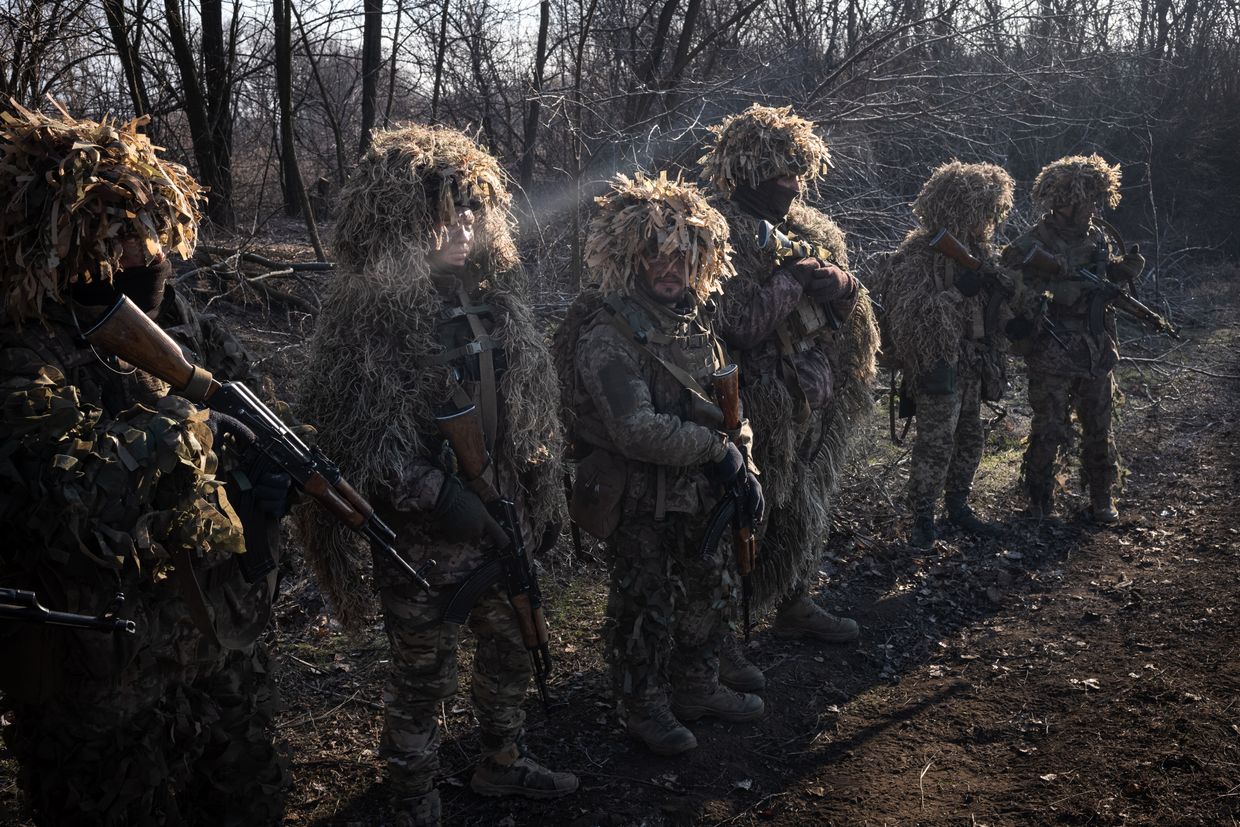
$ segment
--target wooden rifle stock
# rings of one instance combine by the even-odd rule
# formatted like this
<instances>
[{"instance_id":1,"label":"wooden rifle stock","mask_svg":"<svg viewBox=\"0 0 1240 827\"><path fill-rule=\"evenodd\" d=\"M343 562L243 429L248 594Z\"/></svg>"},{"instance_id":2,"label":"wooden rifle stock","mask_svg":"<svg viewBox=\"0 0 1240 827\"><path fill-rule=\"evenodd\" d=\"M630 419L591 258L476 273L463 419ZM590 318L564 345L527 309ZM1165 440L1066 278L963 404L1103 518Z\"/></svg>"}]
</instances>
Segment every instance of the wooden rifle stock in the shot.
<instances>
[{"instance_id":1,"label":"wooden rifle stock","mask_svg":"<svg viewBox=\"0 0 1240 827\"><path fill-rule=\"evenodd\" d=\"M944 228L939 231L929 243L931 249L951 259L968 270L975 272L980 271L983 266L982 262L970 253L963 243L958 240L951 232Z\"/></svg>"},{"instance_id":2,"label":"wooden rifle stock","mask_svg":"<svg viewBox=\"0 0 1240 827\"><path fill-rule=\"evenodd\" d=\"M241 382L220 383L207 370L188 361L175 341L123 294L83 335L88 343L105 350L171 385L178 394L193 402L234 417L255 432L257 448L277 463L296 484L343 524L359 532L402 567L415 582L428 589L424 575L402 558L393 546L396 534L378 518L373 508L343 477L336 466L320 451L305 444Z\"/></svg>"},{"instance_id":3,"label":"wooden rifle stock","mask_svg":"<svg viewBox=\"0 0 1240 827\"><path fill-rule=\"evenodd\" d=\"M741 428L742 420L739 387L739 367L734 364L730 364L714 372L711 377L716 400L724 414L724 428L734 436ZM752 526L746 518L745 512L748 507L744 496L738 496L736 507L737 518L734 523L734 544L738 573L745 577L752 572L756 560L757 548ZM744 471L740 477L744 480Z\"/></svg>"}]
</instances>

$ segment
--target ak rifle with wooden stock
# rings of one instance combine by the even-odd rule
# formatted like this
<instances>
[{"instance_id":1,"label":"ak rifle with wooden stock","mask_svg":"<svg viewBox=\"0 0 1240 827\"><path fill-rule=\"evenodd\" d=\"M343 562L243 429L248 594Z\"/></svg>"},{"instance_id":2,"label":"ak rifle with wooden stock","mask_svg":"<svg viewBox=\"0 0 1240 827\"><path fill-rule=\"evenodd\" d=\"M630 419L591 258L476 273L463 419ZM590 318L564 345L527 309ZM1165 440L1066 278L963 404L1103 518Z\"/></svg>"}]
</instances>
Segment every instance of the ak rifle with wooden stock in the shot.
<instances>
[{"instance_id":1,"label":"ak rifle with wooden stock","mask_svg":"<svg viewBox=\"0 0 1240 827\"><path fill-rule=\"evenodd\" d=\"M1085 267L1078 267L1075 272L1075 276L1092 284L1096 291L1097 300L1090 304L1090 330L1102 331L1105 306L1110 304L1130 318L1179 339L1181 334L1166 318L1124 291L1120 287ZM1022 266L1030 267L1055 275L1060 275L1065 271L1058 259L1041 245L1035 244L1022 262ZM1134 245L1131 252L1136 253L1138 248Z\"/></svg>"},{"instance_id":2,"label":"ak rifle with wooden stock","mask_svg":"<svg viewBox=\"0 0 1240 827\"><path fill-rule=\"evenodd\" d=\"M943 228L928 242L931 249L952 260L969 271L985 276L984 264L969 252L967 248L949 231ZM1059 335L1056 327L1048 315L1046 302L1044 300L1039 306L1039 318L1042 328L1062 347L1066 349L1066 345ZM991 283L1010 293L1008 288L992 278Z\"/></svg>"},{"instance_id":3,"label":"ak rifle with wooden stock","mask_svg":"<svg viewBox=\"0 0 1240 827\"><path fill-rule=\"evenodd\" d=\"M812 244L804 240L791 238L768 221L764 220L759 222L756 238L759 249L774 255L776 262L780 264L805 258L816 258L824 262L834 262L834 257L830 249ZM832 330L839 330L843 323L829 303L822 307Z\"/></svg>"},{"instance_id":4,"label":"ak rifle with wooden stock","mask_svg":"<svg viewBox=\"0 0 1240 827\"><path fill-rule=\"evenodd\" d=\"M749 487L748 476L743 468L708 518L700 552L703 557L713 553L726 530L731 529L737 570L742 580L742 604L744 633L747 640L750 632L750 611L752 595L751 576L757 557L756 527L749 509ZM723 427L731 434L737 434L742 424L738 365L729 364L713 373L711 378L716 402L723 412Z\"/></svg>"},{"instance_id":5,"label":"ak rifle with wooden stock","mask_svg":"<svg viewBox=\"0 0 1240 827\"><path fill-rule=\"evenodd\" d=\"M411 580L424 589L430 589L423 572L415 568L394 549L395 532L380 519L370 504L343 478L338 466L315 447L308 446L241 382L218 382L209 371L188 361L175 341L124 295L120 297L83 335L87 342L170 384L178 395L219 413L233 417L254 434L254 448L291 477L295 484L343 524L366 537L373 547L394 560ZM247 578L252 580L265 572L248 571ZM424 568L435 565L431 560Z\"/></svg>"},{"instance_id":6,"label":"ak rifle with wooden stock","mask_svg":"<svg viewBox=\"0 0 1240 827\"><path fill-rule=\"evenodd\" d=\"M473 606L482 594L493 585L502 582L529 656L544 709L550 714L551 706L547 683L552 669L552 661L549 649L549 633L540 588L527 551L515 503L502 495L486 477L491 464L482 423L475 404L436 418L440 432L450 447L455 458L458 476L485 504L488 513L484 528L496 555L470 575L453 596L444 612L443 621L460 625L465 623Z\"/></svg>"}]
</instances>

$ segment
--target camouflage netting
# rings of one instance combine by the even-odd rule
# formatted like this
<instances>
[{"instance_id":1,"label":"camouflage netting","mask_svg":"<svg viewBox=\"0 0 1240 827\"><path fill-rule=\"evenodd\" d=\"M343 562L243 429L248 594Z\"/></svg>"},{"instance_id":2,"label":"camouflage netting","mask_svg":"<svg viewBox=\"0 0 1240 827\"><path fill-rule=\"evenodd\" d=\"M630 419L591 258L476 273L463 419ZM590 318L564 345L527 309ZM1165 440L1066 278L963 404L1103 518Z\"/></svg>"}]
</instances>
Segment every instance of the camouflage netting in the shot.
<instances>
[{"instance_id":1,"label":"camouflage netting","mask_svg":"<svg viewBox=\"0 0 1240 827\"><path fill-rule=\"evenodd\" d=\"M157 242L166 251L189 257L195 244L203 190L183 166L158 157L159 150L137 129L148 121L145 117L128 122L77 120L61 109L59 118L32 112L10 100L11 111L0 112L0 283L8 316L17 322L42 318L44 300L58 301L70 282L98 278L110 281L121 260L123 239L134 235L144 240L151 255Z\"/></svg>"},{"instance_id":2,"label":"camouflage netting","mask_svg":"<svg viewBox=\"0 0 1240 827\"><path fill-rule=\"evenodd\" d=\"M1061 206L1090 203L1115 209L1120 202L1121 171L1119 165L1111 166L1098 153L1088 156L1071 156L1059 159L1045 166L1038 175L1032 190L1032 198L1036 206L1044 212Z\"/></svg>"},{"instance_id":3,"label":"camouflage netting","mask_svg":"<svg viewBox=\"0 0 1240 827\"><path fill-rule=\"evenodd\" d=\"M795 418L798 406L784 382L776 375L745 374L744 410L755 431L755 456L771 513L753 578L754 606L760 611L771 608L818 570L822 543L828 535L835 494L851 447L872 407L871 389L875 378L879 334L868 292L863 287L855 310L830 347L835 384L835 399L827 412L815 412L808 422L798 425ZM772 276L772 256L758 247L755 232L757 222L728 198L716 195L710 201L729 221L737 273L724 292L719 318L746 313L746 297ZM848 268L848 255L844 233L830 217L798 200L790 208L785 227L799 238L829 250L838 266Z\"/></svg>"},{"instance_id":4,"label":"camouflage netting","mask_svg":"<svg viewBox=\"0 0 1240 827\"><path fill-rule=\"evenodd\" d=\"M708 204L706 198L696 186L678 179L671 182L664 171L652 179L639 172L632 179L622 174L614 178L609 193L596 199L600 210L591 221L585 247L585 263L603 292L631 293L642 266L641 259L655 250L662 256L685 254L691 267L690 289L702 300L734 273L727 239L728 229L724 218Z\"/></svg>"},{"instance_id":5,"label":"camouflage netting","mask_svg":"<svg viewBox=\"0 0 1240 827\"><path fill-rule=\"evenodd\" d=\"M464 135L446 128L413 125L374 135L374 143L342 191L335 246L342 267L329 287L311 344L299 414L318 428L320 445L359 491L369 498L411 458L431 454L426 438L436 433L432 407L449 396L449 366L424 366L424 358L442 350L434 331L444 303L433 282L427 257L435 246L436 224L455 221L455 211L442 198L453 182L464 197L475 199L475 238L466 269L481 285L481 300L495 308L496 327L492 335L508 355L500 389L504 402L503 429L497 438L496 459L521 471L536 532L563 512L563 497L559 466L563 443L556 412L559 391L547 347L523 294L524 281L512 235L505 179L498 163ZM307 557L343 624L356 630L374 607L363 575L369 568L369 552L360 540L317 509L299 511ZM428 182L435 197L433 210L427 203Z\"/></svg>"},{"instance_id":6,"label":"camouflage netting","mask_svg":"<svg viewBox=\"0 0 1240 827\"><path fill-rule=\"evenodd\" d=\"M703 179L719 192L729 197L737 185L745 184L755 188L763 181L784 176L794 176L805 184L824 178L831 166L830 155L827 144L814 132L814 123L792 113L791 107L776 108L753 104L745 111L727 118L711 130L715 135L715 141L699 161L703 168Z\"/></svg>"},{"instance_id":7,"label":"camouflage netting","mask_svg":"<svg viewBox=\"0 0 1240 827\"><path fill-rule=\"evenodd\" d=\"M966 299L953 288L937 290L935 273L943 274L947 261L928 246L940 229L947 229L982 259L998 259L992 243L995 230L1012 209L1014 184L1004 169L989 163L964 164L954 160L937 168L921 189L912 209L920 225L907 235L886 268L879 288L886 310L887 326L898 362L910 376L917 376L941 360L953 365L957 362L961 341L970 312L981 306L984 294Z\"/></svg>"}]
</instances>

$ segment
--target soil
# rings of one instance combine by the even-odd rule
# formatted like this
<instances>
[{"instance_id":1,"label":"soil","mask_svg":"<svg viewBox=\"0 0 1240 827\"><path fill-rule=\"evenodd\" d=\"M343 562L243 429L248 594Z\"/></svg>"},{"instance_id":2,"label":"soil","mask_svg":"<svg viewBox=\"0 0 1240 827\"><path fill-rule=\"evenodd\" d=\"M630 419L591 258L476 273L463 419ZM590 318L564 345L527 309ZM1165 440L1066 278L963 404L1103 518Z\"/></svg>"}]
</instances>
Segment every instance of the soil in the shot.
<instances>
[{"instance_id":1,"label":"soil","mask_svg":"<svg viewBox=\"0 0 1240 827\"><path fill-rule=\"evenodd\" d=\"M830 647L775 639L761 621L749 641L749 656L767 674L766 716L754 725L694 724L699 749L678 758L657 758L627 738L615 717L598 635L607 588L598 548L575 557L565 541L542 565L543 590L553 610L554 709L545 713L532 691L527 703L529 747L549 764L579 773L582 788L570 798L549 802L481 798L468 788L479 745L468 694L470 638L461 649L461 693L444 708L441 787L446 825L515 825L1098 824L1235 824L1240 818L1240 528L1235 494L1240 478L1236 421L1240 407L1240 301L1233 291L1239 272L1232 268L1203 277L1176 301L1178 318L1188 320L1185 345L1125 330L1124 353L1147 361L1125 362L1118 374L1125 397L1115 429L1128 472L1118 525L1101 529L1084 520L1077 476L1065 468L1057 516L1037 524L1022 517L1016 481L1028 413L1020 386L1008 397L1008 415L993 427L974 502L982 515L1002 524L1002 537L980 540L949 529L932 550L907 546L908 517L901 500L909 453L887 441L884 403L861 442L814 595L822 607L858 619L864 631L857 644ZM363 642L343 638L294 552L268 640L277 656L285 706L278 733L289 745L296 780L285 823L295 825L374 825L391 821L377 749L387 649L379 624ZM312 320L298 307L219 303L214 307L233 320L279 387L297 372L297 346ZM0 812L17 809L13 783L0 777ZM305 296L328 275L308 274L298 289Z\"/></svg>"}]
</instances>

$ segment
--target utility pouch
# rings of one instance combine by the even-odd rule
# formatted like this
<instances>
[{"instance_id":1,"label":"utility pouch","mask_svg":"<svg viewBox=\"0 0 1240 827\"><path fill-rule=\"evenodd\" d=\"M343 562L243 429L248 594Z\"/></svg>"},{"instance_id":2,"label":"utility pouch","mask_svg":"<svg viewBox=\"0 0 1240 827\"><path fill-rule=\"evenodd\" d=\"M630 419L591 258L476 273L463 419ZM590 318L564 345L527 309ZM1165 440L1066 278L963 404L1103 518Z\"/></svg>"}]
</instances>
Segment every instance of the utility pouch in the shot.
<instances>
[{"instance_id":1,"label":"utility pouch","mask_svg":"<svg viewBox=\"0 0 1240 827\"><path fill-rule=\"evenodd\" d=\"M1006 358L1003 354L994 350L987 350L981 357L979 366L980 372L980 395L983 402L997 402L1001 400L1006 392L1007 384Z\"/></svg>"},{"instance_id":2,"label":"utility pouch","mask_svg":"<svg viewBox=\"0 0 1240 827\"><path fill-rule=\"evenodd\" d=\"M569 509L571 518L578 526L597 538L605 540L615 532L622 515L624 495L628 474L627 464L624 458L603 449L596 449L577 465Z\"/></svg>"},{"instance_id":3,"label":"utility pouch","mask_svg":"<svg viewBox=\"0 0 1240 827\"><path fill-rule=\"evenodd\" d=\"M956 392L956 367L941 360L931 368L920 375L917 382L917 392L929 395L946 395Z\"/></svg>"},{"instance_id":4,"label":"utility pouch","mask_svg":"<svg viewBox=\"0 0 1240 827\"><path fill-rule=\"evenodd\" d=\"M901 380L897 394L898 398L897 414L899 419L904 420L909 419L916 415L916 399L912 391L911 384L907 374L901 373Z\"/></svg>"}]
</instances>

